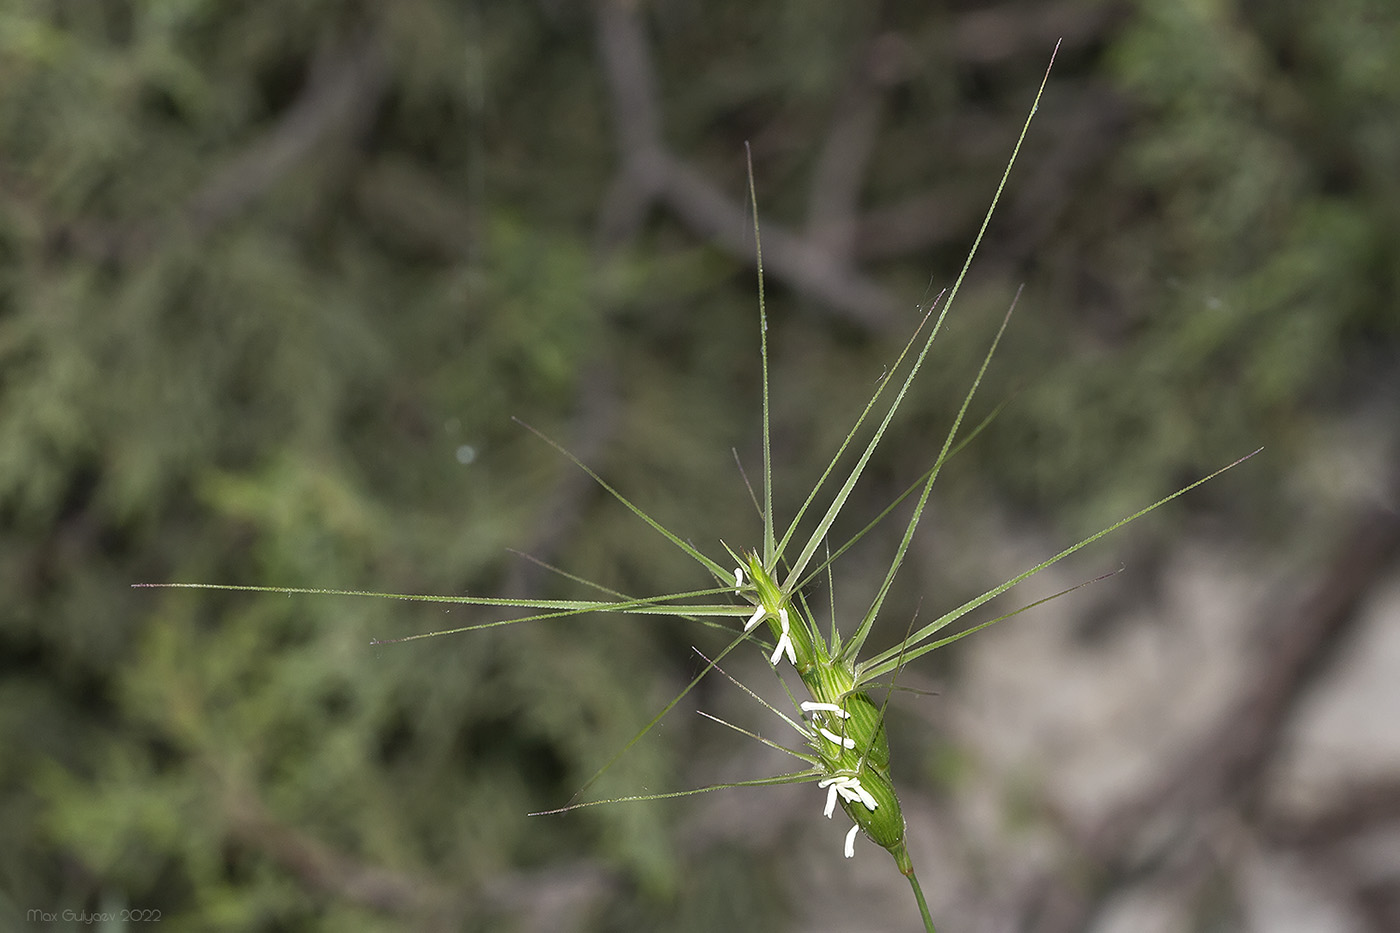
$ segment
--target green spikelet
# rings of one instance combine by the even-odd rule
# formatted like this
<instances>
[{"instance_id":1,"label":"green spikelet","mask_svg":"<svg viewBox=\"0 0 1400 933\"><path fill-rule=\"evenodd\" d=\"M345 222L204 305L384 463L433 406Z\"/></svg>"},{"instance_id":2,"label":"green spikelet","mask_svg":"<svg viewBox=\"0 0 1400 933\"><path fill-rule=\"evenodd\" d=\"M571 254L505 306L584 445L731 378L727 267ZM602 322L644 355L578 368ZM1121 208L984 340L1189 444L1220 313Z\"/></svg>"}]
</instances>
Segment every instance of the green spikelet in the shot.
<instances>
[{"instance_id":1,"label":"green spikelet","mask_svg":"<svg viewBox=\"0 0 1400 933\"><path fill-rule=\"evenodd\" d=\"M602 594L600 599L558 599L446 596L291 587L185 583L154 585L233 591L379 597L513 609L523 615L374 642L388 644L546 619L602 613L619 613L698 620L724 628L748 616L729 645L584 784L580 796L688 695L712 669L725 673L718 663L764 622L775 643L768 660L776 668L785 659L793 666L811 699L799 703L802 721L778 710L731 676L732 681L802 734L808 750L793 749L710 715L716 722L804 762L800 771L686 790L580 801L534 814L540 816L606 804L681 798L725 787L753 787L815 782L827 792L825 816L832 817L837 801L854 822L846 837L845 855L851 858L857 830L890 852L910 884L926 933L934 933L934 925L907 848L905 819L890 776L891 755L882 710L863 689L883 678L894 678L904 665L970 634L1103 577L1093 579L946 635L945 628L1037 573L1236 466L1252 453L1142 508L941 615L914 627L896 646L859 658L908 550L941 467L953 452L967 413L1011 313L987 351L931 468L858 534L821 561L817 555L920 370L978 248L1046 86L1043 81L964 266L940 303L935 301L894 362L785 532L774 525L768 382L767 320L763 294L762 254L755 208L754 225L759 292L759 336L763 378L763 498L755 501L763 520L761 549L742 555L725 547L732 564L723 564L659 523L561 445L536 432L660 536L703 568L715 585L687 592L634 597L541 564ZM914 504L900 543L878 592L853 631L841 634L834 625L828 642L805 610L797 591L908 497ZM874 430L823 511L814 505L823 484L842 475L835 470L861 430L871 424ZM814 528L797 537L803 518L814 518ZM757 202L750 168L750 196ZM895 397L881 404L887 387Z\"/></svg>"},{"instance_id":2,"label":"green spikelet","mask_svg":"<svg viewBox=\"0 0 1400 933\"><path fill-rule=\"evenodd\" d=\"M865 835L900 859L900 853L904 851L906 823L892 783L887 773L867 765L860 773L861 786L877 804L876 809L870 810L865 803L841 798L841 806Z\"/></svg>"},{"instance_id":3,"label":"green spikelet","mask_svg":"<svg viewBox=\"0 0 1400 933\"><path fill-rule=\"evenodd\" d=\"M813 732L811 742L820 759L825 775L821 782L866 835L901 860L904 849L905 821L889 774L890 750L882 713L866 693L855 689L856 677L850 664L834 657L810 620L804 615L767 572L757 554L749 554L747 564L752 587L748 594L757 604L748 627L765 620L779 645L772 658L776 664L784 654L784 645L791 645L790 659L813 699L802 706L812 717Z\"/></svg>"}]
</instances>

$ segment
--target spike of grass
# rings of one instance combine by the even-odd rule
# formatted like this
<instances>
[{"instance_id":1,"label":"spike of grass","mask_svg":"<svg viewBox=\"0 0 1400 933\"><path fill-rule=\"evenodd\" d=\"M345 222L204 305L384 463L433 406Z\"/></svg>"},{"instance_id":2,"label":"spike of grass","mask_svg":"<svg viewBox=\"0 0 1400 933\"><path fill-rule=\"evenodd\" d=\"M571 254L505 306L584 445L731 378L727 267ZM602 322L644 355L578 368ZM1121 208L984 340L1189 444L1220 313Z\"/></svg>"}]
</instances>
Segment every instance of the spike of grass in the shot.
<instances>
[{"instance_id":1,"label":"spike of grass","mask_svg":"<svg viewBox=\"0 0 1400 933\"><path fill-rule=\"evenodd\" d=\"M961 439L959 433L1016 305L1014 300L984 356L932 466L853 537L832 551L827 538L911 387L941 329L990 224L1048 82L1048 67L981 225L955 281L927 310L780 537L775 525L767 321L756 191L750 155L748 188L753 207L758 290L759 347L762 370L763 502L743 476L761 520L761 542L756 552L721 547L738 569L733 572L658 522L561 445L530 426L521 424L587 473L600 487L716 580L717 586L646 597L629 596L539 561L539 566L602 594L606 599L564 600L403 594L341 589L185 583L139 585L265 593L373 597L528 610L525 616L378 641L401 642L540 620L606 612L680 618L722 628L735 636L701 671L588 780L567 805L531 815L561 814L600 805L682 798L719 789L816 782L827 791L827 816L838 801L855 824L847 836L847 856L857 828L889 851L909 881L926 931L935 927L905 842L905 824L889 773L889 749L883 721L901 669L929 652L1114 573L1104 574L948 636L936 637L945 627L1100 538L1148 514L1253 456L1257 450L1141 509L916 629L917 612L899 644L862 661L858 656L873 629L904 560L943 464L992 420L1000 406ZM724 727L793 756L811 766L801 771L686 790L579 801L595 782L682 701L714 669L778 715L807 742L808 752L793 750L732 723L704 714ZM848 636L841 635L832 591L830 636L823 639L801 589L825 570L831 592L831 565L917 490L918 495L891 563L869 607ZM718 662L749 640L761 645L773 667L790 660L813 699L801 702L781 677L780 682L798 715L810 714L810 726L772 707L721 669ZM785 557L807 513L898 375L902 379L862 451L794 557ZM889 690L878 708L863 690L882 685ZM710 601L721 595L741 597L735 604ZM772 643L758 636L758 625L766 624ZM823 558L813 566L819 548L826 548ZM746 618L738 633L733 621Z\"/></svg>"}]
</instances>

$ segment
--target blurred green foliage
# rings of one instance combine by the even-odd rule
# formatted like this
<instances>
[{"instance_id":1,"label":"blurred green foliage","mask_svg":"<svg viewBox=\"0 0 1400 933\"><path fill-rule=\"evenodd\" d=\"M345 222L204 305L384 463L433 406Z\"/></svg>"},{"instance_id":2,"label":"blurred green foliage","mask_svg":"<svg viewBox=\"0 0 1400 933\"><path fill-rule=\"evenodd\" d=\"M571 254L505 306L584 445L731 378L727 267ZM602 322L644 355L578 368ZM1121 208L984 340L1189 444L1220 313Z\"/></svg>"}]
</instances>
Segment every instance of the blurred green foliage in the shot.
<instances>
[{"instance_id":1,"label":"blurred green foliage","mask_svg":"<svg viewBox=\"0 0 1400 933\"><path fill-rule=\"evenodd\" d=\"M655 623L579 619L378 648L370 640L481 621L484 614L385 601L129 590L130 583L174 580L481 594L575 592L507 551L513 547L628 592L697 585L689 566L510 419L519 416L579 452L625 493L700 547L747 546L757 526L730 451L756 472L758 377L752 271L679 213L655 205L612 242L598 228L627 152L595 40L602 3L30 1L0 10L0 662L0 923L20 925L29 910L156 908L173 929L499 929L521 920L530 895L581 863L603 873L580 908L598 928L771 928L791 913L752 853L696 853L675 832L682 806L611 806L553 819L523 814L561 804L689 678L706 632ZM926 466L1013 288L1029 284L988 395L1017 401L949 470L950 502L991 496L1072 528L1093 528L1262 442L1274 450L1252 498L1204 492L1197 503L1267 527L1289 509L1275 482L1315 423L1357 404L1394 362L1400 138L1400 9L1384 3L1086 2L1057 4L1069 40L974 279L902 424L910 441L883 452L857 510L880 507ZM850 266L884 285L901 314L881 325L834 312L792 280L770 277L777 470L790 515L931 295L954 274L1062 24L1011 4L628 3L651 43L665 144L735 205L743 204L743 141L751 141L764 223L801 233L832 124L856 76L879 110L855 187L861 217ZM678 716L624 758L605 789L619 793L694 785L696 726Z\"/></svg>"}]
</instances>

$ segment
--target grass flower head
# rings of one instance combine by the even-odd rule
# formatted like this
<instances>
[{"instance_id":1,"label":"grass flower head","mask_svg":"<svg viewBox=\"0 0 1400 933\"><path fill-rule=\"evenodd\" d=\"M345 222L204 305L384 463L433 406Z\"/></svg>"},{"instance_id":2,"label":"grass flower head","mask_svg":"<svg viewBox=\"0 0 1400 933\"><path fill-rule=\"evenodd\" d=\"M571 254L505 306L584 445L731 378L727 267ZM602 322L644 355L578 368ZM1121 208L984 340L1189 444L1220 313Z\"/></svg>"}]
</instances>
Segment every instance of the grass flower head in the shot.
<instances>
[{"instance_id":1,"label":"grass flower head","mask_svg":"<svg viewBox=\"0 0 1400 933\"><path fill-rule=\"evenodd\" d=\"M905 664L966 635L1046 601L1040 600L948 636L942 631L952 623L1052 564L1236 465L1239 460L1133 513L997 586L927 622L915 624L897 645L866 657L861 654L918 527L935 480L949 456L981 427L961 436L962 424L1010 317L1010 310L993 340L930 469L853 538L818 559L832 529L931 349L983 237L1045 87L1043 82L980 229L956 280L926 311L918 327L879 382L861 413L792 519L781 528L774 522L766 313L764 301L761 244L755 210L762 396L763 463L760 544L740 554L726 547L724 560L713 558L662 525L553 440L543 438L596 480L609 494L704 570L713 585L679 593L637 598L564 574L601 594L601 599L553 600L373 593L341 590L199 584L162 584L217 589L376 596L527 610L515 618L394 639L400 642L540 619L604 612L687 618L726 628L734 636L724 649L585 784L585 791L674 707L731 652L745 643L759 643L771 667L791 666L809 696L793 699L793 716L769 706L805 740L804 749L787 748L733 724L709 717L733 730L792 756L805 764L799 771L694 789L575 803L545 812L562 813L588 806L681 797L726 787L813 783L824 793L823 817L833 818L838 803L852 822L842 844L845 857L852 857L858 832L890 852L911 885L926 930L934 928L906 843L906 824L890 772L891 755L883 708L868 693L876 685L888 686ZM864 614L843 631L834 624L823 634L804 599L805 588L900 503L912 497L915 503L892 561ZM838 463L855 448L861 451L821 510L817 499L836 477ZM867 429L871 435L859 449L855 439ZM752 690L735 680L736 685L767 706Z\"/></svg>"}]
</instances>

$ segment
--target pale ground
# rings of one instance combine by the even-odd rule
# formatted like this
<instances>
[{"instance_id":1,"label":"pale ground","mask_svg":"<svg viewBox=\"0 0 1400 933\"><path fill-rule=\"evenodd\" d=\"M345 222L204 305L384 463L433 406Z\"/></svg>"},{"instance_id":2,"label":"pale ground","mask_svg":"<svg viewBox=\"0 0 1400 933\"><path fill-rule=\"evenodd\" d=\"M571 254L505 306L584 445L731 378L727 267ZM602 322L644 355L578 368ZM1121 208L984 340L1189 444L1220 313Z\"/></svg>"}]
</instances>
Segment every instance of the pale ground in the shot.
<instances>
[{"instance_id":1,"label":"pale ground","mask_svg":"<svg viewBox=\"0 0 1400 933\"><path fill-rule=\"evenodd\" d=\"M1013 929L1010 899L1055 853L1057 838L1051 824L1034 815L1016 820L1017 804L1031 798L1070 823L1082 823L1141 788L1223 709L1262 638L1260 612L1279 603L1277 589L1302 583L1203 545L1177 548L1163 576L1159 601L1089 645L1072 634L1085 601L1067 597L958 643L964 675L954 689L940 691L930 722L955 736L972 766L953 805L934 805L917 793L904 795L915 861L943 929L988 931ZM1357 630L1293 717L1270 783L1270 795L1296 813L1333 799L1358 782L1400 776L1400 574L1393 574L1388 585L1370 594ZM1333 878L1317 875L1286 852L1268 851L1231 812L1211 821L1209 845L1228 884L1239 929L1266 933L1360 933L1369 929L1334 892ZM916 929L917 919L907 887L884 852L863 841L851 863L839 856L840 826L818 826L808 834L794 885L809 908L803 930ZM1185 933L1200 929L1190 885L1167 867L1115 895L1090 928L1096 933ZM1400 876L1400 832L1370 838L1343 862L1347 869L1380 878ZM1007 570L1035 562L1028 552L1007 557Z\"/></svg>"}]
</instances>

